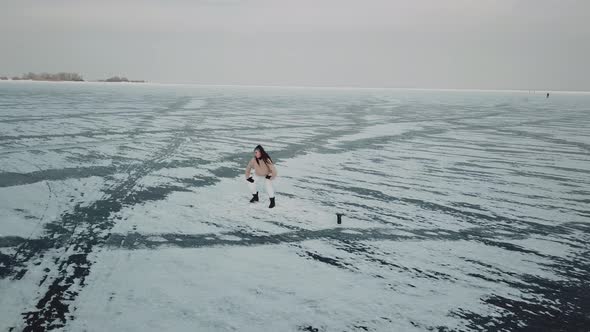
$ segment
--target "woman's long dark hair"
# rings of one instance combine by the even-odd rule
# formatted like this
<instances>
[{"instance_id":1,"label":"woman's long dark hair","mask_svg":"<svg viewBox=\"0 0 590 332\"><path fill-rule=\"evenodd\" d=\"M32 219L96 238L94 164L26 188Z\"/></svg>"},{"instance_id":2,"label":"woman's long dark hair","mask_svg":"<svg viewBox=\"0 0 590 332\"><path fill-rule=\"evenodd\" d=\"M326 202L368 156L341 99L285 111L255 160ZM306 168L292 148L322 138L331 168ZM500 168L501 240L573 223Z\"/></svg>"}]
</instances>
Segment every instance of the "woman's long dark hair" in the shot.
<instances>
[{"instance_id":1,"label":"woman's long dark hair","mask_svg":"<svg viewBox=\"0 0 590 332\"><path fill-rule=\"evenodd\" d=\"M272 159L271 158L261 145L257 145L255 149L253 150L255 151L257 150L261 152L261 158L265 163L266 164L273 163ZM256 158L256 161L259 165L259 160L260 159Z\"/></svg>"}]
</instances>

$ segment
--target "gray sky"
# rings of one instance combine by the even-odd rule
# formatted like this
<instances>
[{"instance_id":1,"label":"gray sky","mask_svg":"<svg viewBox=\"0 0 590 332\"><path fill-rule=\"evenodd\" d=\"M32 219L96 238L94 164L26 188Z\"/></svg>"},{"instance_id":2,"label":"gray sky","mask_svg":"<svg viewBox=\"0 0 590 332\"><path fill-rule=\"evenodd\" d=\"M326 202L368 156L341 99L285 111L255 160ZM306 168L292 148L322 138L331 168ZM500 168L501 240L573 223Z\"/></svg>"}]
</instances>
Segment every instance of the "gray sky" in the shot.
<instances>
[{"instance_id":1,"label":"gray sky","mask_svg":"<svg viewBox=\"0 0 590 332\"><path fill-rule=\"evenodd\" d=\"M85 79L98 79L118 75L155 82L176 83L322 86L519 89L590 90L590 1L586 0L357 0L302 0L292 1L270 0L127 0L123 1L55 0L0 0L0 74L17 75L30 71L71 71L81 73Z\"/></svg>"}]
</instances>

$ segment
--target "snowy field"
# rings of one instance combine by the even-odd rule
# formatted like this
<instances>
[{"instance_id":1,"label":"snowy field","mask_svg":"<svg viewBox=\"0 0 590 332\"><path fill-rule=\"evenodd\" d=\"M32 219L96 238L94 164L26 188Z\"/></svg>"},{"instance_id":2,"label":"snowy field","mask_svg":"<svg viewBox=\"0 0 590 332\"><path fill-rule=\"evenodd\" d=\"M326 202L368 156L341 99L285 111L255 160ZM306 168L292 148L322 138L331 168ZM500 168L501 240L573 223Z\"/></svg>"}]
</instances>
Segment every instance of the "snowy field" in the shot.
<instances>
[{"instance_id":1,"label":"snowy field","mask_svg":"<svg viewBox=\"0 0 590 332\"><path fill-rule=\"evenodd\" d=\"M590 98L589 94L553 93L548 100L543 93L511 92L218 87L76 83L0 82L0 331L590 331ZM277 163L277 208L268 210L268 198L263 192L259 204L251 204L243 172L256 144L262 144ZM336 223L336 213L345 213L341 226Z\"/></svg>"}]
</instances>

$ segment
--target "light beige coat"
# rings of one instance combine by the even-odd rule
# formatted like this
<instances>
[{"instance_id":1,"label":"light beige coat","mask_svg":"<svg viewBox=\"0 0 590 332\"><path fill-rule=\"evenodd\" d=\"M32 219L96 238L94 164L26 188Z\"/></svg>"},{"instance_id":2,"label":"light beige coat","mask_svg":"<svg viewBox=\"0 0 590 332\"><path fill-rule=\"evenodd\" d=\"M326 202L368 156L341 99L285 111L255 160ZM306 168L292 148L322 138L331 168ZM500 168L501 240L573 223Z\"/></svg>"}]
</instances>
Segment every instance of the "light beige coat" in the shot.
<instances>
[{"instance_id":1,"label":"light beige coat","mask_svg":"<svg viewBox=\"0 0 590 332\"><path fill-rule=\"evenodd\" d=\"M251 170L254 169L256 176L262 176L271 175L271 179L274 179L277 175L277 171L275 165L271 162L265 163L262 159L257 162L255 158L252 158L248 164L246 168L245 174L246 178L250 177Z\"/></svg>"}]
</instances>

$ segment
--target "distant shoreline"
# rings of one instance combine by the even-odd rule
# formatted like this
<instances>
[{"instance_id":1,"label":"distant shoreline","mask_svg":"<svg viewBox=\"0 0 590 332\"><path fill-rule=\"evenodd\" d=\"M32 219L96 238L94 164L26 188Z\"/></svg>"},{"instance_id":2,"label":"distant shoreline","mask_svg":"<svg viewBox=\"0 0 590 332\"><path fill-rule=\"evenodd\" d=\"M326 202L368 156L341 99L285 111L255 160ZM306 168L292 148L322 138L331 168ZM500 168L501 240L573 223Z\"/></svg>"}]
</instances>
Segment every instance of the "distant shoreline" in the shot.
<instances>
[{"instance_id":1,"label":"distant shoreline","mask_svg":"<svg viewBox=\"0 0 590 332\"><path fill-rule=\"evenodd\" d=\"M9 80L14 81L34 81L57 82L86 82L83 77L83 76L78 73L72 72L65 72L51 73L45 72L39 73L29 72L19 76L12 76L0 75L0 81L5 81ZM126 77L116 75L105 79L98 80L96 81L103 82L110 82L108 83L117 82L145 83L145 80L130 80Z\"/></svg>"},{"instance_id":2,"label":"distant shoreline","mask_svg":"<svg viewBox=\"0 0 590 332\"><path fill-rule=\"evenodd\" d=\"M141 80L126 80L128 81L123 80L119 81L97 80L43 80L21 79L0 79L0 82L28 82L51 83L115 83L144 84L148 84L149 82Z\"/></svg>"},{"instance_id":3,"label":"distant shoreline","mask_svg":"<svg viewBox=\"0 0 590 332\"><path fill-rule=\"evenodd\" d=\"M179 83L143 82L130 81L114 82L108 82L99 80L77 81L54 81L32 80L0 80L0 83L7 82L39 83L74 84L101 84L110 85L114 83L128 84L151 86L182 86L232 88L255 89L261 88L278 89L290 89L329 90L385 90L408 91L426 91L461 92L500 92L533 94L533 90L536 94L543 95L547 92L551 94L561 93L566 94L590 94L590 91L558 90L545 90L499 89L468 89L446 88L407 88L385 87L346 87L312 86L290 86L268 85L248 85L226 84L210 84L188 83Z\"/></svg>"}]
</instances>

